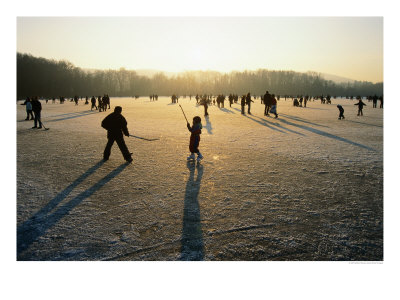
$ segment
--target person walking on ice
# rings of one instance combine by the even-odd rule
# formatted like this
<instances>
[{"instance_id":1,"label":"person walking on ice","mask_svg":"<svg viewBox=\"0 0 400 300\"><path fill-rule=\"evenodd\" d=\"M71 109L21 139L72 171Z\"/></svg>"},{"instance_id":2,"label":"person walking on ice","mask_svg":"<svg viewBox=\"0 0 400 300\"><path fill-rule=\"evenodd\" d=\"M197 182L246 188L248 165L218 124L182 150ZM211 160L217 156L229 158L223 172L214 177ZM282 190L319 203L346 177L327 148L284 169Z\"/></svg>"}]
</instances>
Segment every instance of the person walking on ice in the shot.
<instances>
[{"instance_id":1,"label":"person walking on ice","mask_svg":"<svg viewBox=\"0 0 400 300\"><path fill-rule=\"evenodd\" d=\"M187 157L188 161L196 159L194 153L197 153L197 160L198 162L202 160L204 158L203 157L198 148L199 148L200 137L202 126L201 122L201 118L199 116L195 116L193 119L193 124L191 127L189 123L187 123L187 127L190 132L191 132L189 148L191 155Z\"/></svg>"},{"instance_id":2,"label":"person walking on ice","mask_svg":"<svg viewBox=\"0 0 400 300\"><path fill-rule=\"evenodd\" d=\"M93 96L92 95L91 102L91 109L92 111L94 107L97 111L96 101L96 98Z\"/></svg>"},{"instance_id":3,"label":"person walking on ice","mask_svg":"<svg viewBox=\"0 0 400 300\"><path fill-rule=\"evenodd\" d=\"M37 96L33 98L32 103L32 108L34 115L34 125L32 128L32 129L36 129L36 128L40 129L42 128L41 117L41 113L42 107L40 101L39 101ZM39 127L37 126L39 123Z\"/></svg>"},{"instance_id":4,"label":"person walking on ice","mask_svg":"<svg viewBox=\"0 0 400 300\"><path fill-rule=\"evenodd\" d=\"M252 100L251 101L251 97L250 92L246 95L246 105L248 105L248 114L251 114L251 110L250 112L251 106L251 102L255 102Z\"/></svg>"},{"instance_id":5,"label":"person walking on ice","mask_svg":"<svg viewBox=\"0 0 400 300\"><path fill-rule=\"evenodd\" d=\"M277 101L274 94L272 94L271 99L272 99L271 102L271 107L270 112L274 114L275 114L275 118L278 118L277 109Z\"/></svg>"},{"instance_id":6,"label":"person walking on ice","mask_svg":"<svg viewBox=\"0 0 400 300\"><path fill-rule=\"evenodd\" d=\"M107 161L109 159L111 152L111 148L115 140L119 147L124 158L127 162L131 163L133 159L132 160L131 154L128 149L124 140L123 135L129 136L129 132L127 127L127 123L126 119L122 116L121 111L122 113L122 107L116 106L113 113L110 114L102 121L101 126L107 130L107 135L108 141L105 148L103 156L104 161Z\"/></svg>"},{"instance_id":7,"label":"person walking on ice","mask_svg":"<svg viewBox=\"0 0 400 300\"><path fill-rule=\"evenodd\" d=\"M358 111L357 116L361 116L359 115L363 116L363 106L366 106L366 104L361 101L363 100L359 99L359 102L353 105L358 105Z\"/></svg>"},{"instance_id":8,"label":"person walking on ice","mask_svg":"<svg viewBox=\"0 0 400 300\"><path fill-rule=\"evenodd\" d=\"M344 114L344 110L342 106L341 105L337 105L337 106L339 110L339 118L337 119L341 120L342 118L345 119Z\"/></svg>"}]
</instances>

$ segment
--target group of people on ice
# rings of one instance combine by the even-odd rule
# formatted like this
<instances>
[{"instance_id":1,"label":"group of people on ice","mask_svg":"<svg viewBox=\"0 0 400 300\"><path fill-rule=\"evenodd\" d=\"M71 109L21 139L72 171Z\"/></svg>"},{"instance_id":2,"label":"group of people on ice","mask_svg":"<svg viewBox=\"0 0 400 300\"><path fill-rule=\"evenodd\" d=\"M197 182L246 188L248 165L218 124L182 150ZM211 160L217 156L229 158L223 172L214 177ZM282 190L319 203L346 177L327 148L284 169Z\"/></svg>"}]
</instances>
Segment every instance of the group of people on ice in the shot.
<instances>
[{"instance_id":1,"label":"group of people on ice","mask_svg":"<svg viewBox=\"0 0 400 300\"><path fill-rule=\"evenodd\" d=\"M25 101L20 105L26 105L26 111L27 115L25 119L26 120L34 120L34 125L31 129L42 129L41 116L42 105L37 96L34 97L30 98L31 97L27 97Z\"/></svg>"},{"instance_id":2,"label":"group of people on ice","mask_svg":"<svg viewBox=\"0 0 400 300\"><path fill-rule=\"evenodd\" d=\"M122 113L122 107L116 106L113 113L110 114L102 121L101 126L107 130L107 143L103 153L104 162L108 160L110 156L112 145L116 142L124 158L128 163L132 163L132 153L128 150L123 136L130 136L127 126L127 122ZM203 157L199 150L200 138L202 127L201 118L198 116L194 116L192 125L187 122L187 128L190 133L189 147L190 155L187 157L188 161L194 161L197 154L197 162L201 161ZM41 115L42 106L37 96L31 98L28 97L22 105L26 105L27 116L25 120L34 120L34 126L31 128L42 128ZM267 91L261 98L262 102L265 106L264 115L268 117L270 113L275 115L275 118L278 118L277 109L277 100L274 94L271 94ZM107 111L107 105L110 110L110 98L105 93L104 97L98 96L98 106L96 106L96 98L92 95L91 102L91 110L95 109L101 111ZM245 115L245 106L248 105L247 113L251 115L251 103L254 103L249 92L241 97L241 113ZM207 109L209 103L211 103L211 96L205 95L196 95L196 102L204 106L206 119L208 115ZM360 98L354 105L358 106L358 111L357 116L363 116L363 108L366 104ZM225 95L218 95L217 99L218 105L224 107L223 103L225 99ZM344 110L341 105L337 105L339 112L339 120L344 119ZM235 95L230 94L228 98L231 106L235 99ZM178 101L178 96L174 95L171 97L174 104ZM374 97L370 99L374 102L374 107L376 107L375 101L379 99ZM304 107L306 107L308 96L304 98ZM88 98L87 96L85 104L88 104ZM62 97L60 97L60 104L61 102ZM383 104L383 96L381 102Z\"/></svg>"},{"instance_id":3,"label":"group of people on ice","mask_svg":"<svg viewBox=\"0 0 400 300\"><path fill-rule=\"evenodd\" d=\"M111 149L115 141L116 142L124 158L128 163L132 163L132 153L128 149L124 139L124 135L128 137L131 136L127 127L127 122L125 118L122 114L122 107L116 106L113 113L109 114L106 118L104 118L101 124L102 127L107 130L107 143L103 153L103 160L106 161L109 159L111 153ZM200 162L203 158L203 157L199 150L200 136L202 128L201 119L199 116L194 116L192 126L187 122L187 127L191 134L189 144L189 150L191 153L187 159L189 161L195 160L195 154L197 154L197 161Z\"/></svg>"},{"instance_id":4,"label":"group of people on ice","mask_svg":"<svg viewBox=\"0 0 400 300\"><path fill-rule=\"evenodd\" d=\"M94 109L99 111L99 112L108 110L107 109L107 106L109 110L110 108L110 99L108 95L109 94L104 94L104 96L103 97L99 96L97 98L97 103L98 105L96 107L96 98L93 96L92 95L91 102L91 110L93 110Z\"/></svg>"}]
</instances>

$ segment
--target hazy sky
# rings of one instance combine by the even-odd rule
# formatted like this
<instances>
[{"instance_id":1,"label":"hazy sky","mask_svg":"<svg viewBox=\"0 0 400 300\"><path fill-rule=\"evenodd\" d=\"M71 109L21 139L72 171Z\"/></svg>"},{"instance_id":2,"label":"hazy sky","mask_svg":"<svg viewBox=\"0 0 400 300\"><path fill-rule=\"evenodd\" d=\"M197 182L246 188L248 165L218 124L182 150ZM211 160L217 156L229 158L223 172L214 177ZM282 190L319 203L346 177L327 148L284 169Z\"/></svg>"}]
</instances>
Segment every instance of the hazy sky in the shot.
<instances>
[{"instance_id":1,"label":"hazy sky","mask_svg":"<svg viewBox=\"0 0 400 300\"><path fill-rule=\"evenodd\" d=\"M312 71L332 74L358 80L365 80L374 82L383 81L383 17L377 17L52 17L17 17L17 51L47 58L68 60L76 66L84 68L109 69L153 69L169 71L199 70L215 70L225 72L236 70L255 70L261 68L277 70Z\"/></svg>"}]
</instances>

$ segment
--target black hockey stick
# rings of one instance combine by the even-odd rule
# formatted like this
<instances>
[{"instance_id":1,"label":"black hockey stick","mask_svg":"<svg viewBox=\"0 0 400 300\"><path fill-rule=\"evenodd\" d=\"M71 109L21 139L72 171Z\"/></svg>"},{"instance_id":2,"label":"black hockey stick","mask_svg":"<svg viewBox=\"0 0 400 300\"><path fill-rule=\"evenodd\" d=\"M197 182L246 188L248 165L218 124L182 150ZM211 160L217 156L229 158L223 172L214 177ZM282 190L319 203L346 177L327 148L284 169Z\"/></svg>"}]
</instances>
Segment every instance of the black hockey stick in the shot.
<instances>
[{"instance_id":1,"label":"black hockey stick","mask_svg":"<svg viewBox=\"0 0 400 300\"><path fill-rule=\"evenodd\" d=\"M179 103L179 105L180 107L187 122L188 123L189 123L183 110L183 109Z\"/></svg>"},{"instance_id":2,"label":"black hockey stick","mask_svg":"<svg viewBox=\"0 0 400 300\"><path fill-rule=\"evenodd\" d=\"M150 139L146 138L133 135L128 135L131 137L132 137L148 141L151 141L160 140L157 138Z\"/></svg>"},{"instance_id":3,"label":"black hockey stick","mask_svg":"<svg viewBox=\"0 0 400 300\"><path fill-rule=\"evenodd\" d=\"M46 128L42 122L42 126L45 130L49 130L51 128Z\"/></svg>"}]
</instances>

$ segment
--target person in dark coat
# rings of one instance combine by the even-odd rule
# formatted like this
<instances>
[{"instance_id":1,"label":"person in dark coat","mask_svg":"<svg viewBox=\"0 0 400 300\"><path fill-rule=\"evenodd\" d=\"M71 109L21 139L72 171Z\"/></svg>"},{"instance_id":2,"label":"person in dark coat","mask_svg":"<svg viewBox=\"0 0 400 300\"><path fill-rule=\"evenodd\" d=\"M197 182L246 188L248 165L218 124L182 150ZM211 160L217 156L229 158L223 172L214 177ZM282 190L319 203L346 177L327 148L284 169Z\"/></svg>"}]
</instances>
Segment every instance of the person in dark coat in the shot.
<instances>
[{"instance_id":1,"label":"person in dark coat","mask_svg":"<svg viewBox=\"0 0 400 300\"><path fill-rule=\"evenodd\" d=\"M204 106L204 115L206 116L210 115L208 113L208 105L207 101L208 103L206 96L202 96L204 97L200 100L200 104Z\"/></svg>"},{"instance_id":2,"label":"person in dark coat","mask_svg":"<svg viewBox=\"0 0 400 300\"><path fill-rule=\"evenodd\" d=\"M112 108L110 106L110 98L108 94L106 94L106 99L107 101L106 102L108 106L108 109Z\"/></svg>"},{"instance_id":3,"label":"person in dark coat","mask_svg":"<svg viewBox=\"0 0 400 300\"><path fill-rule=\"evenodd\" d=\"M92 95L91 102L91 109L92 111L94 107L97 111L96 101L96 98L93 96Z\"/></svg>"},{"instance_id":4,"label":"person in dark coat","mask_svg":"<svg viewBox=\"0 0 400 300\"><path fill-rule=\"evenodd\" d=\"M337 119L341 120L342 118L345 119L344 114L344 110L342 106L341 105L337 105L337 106L339 110L339 118Z\"/></svg>"},{"instance_id":5,"label":"person in dark coat","mask_svg":"<svg viewBox=\"0 0 400 300\"><path fill-rule=\"evenodd\" d=\"M278 118L277 109L277 101L274 94L272 94L271 97L272 101L271 99L271 108L270 112L274 114L275 114L275 118Z\"/></svg>"},{"instance_id":6,"label":"person in dark coat","mask_svg":"<svg viewBox=\"0 0 400 300\"><path fill-rule=\"evenodd\" d=\"M40 129L42 128L41 117L41 113L42 107L40 102L38 99L38 97L34 97L32 101L32 108L34 115L34 127L31 128L36 128ZM38 124L39 122L39 127L37 126Z\"/></svg>"},{"instance_id":7,"label":"person in dark coat","mask_svg":"<svg viewBox=\"0 0 400 300\"><path fill-rule=\"evenodd\" d=\"M359 115L363 116L363 106L366 106L366 104L361 101L363 100L359 99L359 102L353 105L357 105L358 107L358 111L357 116L361 116Z\"/></svg>"},{"instance_id":8,"label":"person in dark coat","mask_svg":"<svg viewBox=\"0 0 400 300\"><path fill-rule=\"evenodd\" d=\"M98 96L98 108L99 112L101 112L103 108L103 106L102 97L100 96Z\"/></svg>"},{"instance_id":9,"label":"person in dark coat","mask_svg":"<svg viewBox=\"0 0 400 300\"><path fill-rule=\"evenodd\" d=\"M267 90L266 93L264 95L263 100L265 107L264 114L265 116L269 116L269 111L271 107L271 104L272 100L271 96Z\"/></svg>"},{"instance_id":10,"label":"person in dark coat","mask_svg":"<svg viewBox=\"0 0 400 300\"><path fill-rule=\"evenodd\" d=\"M233 102L233 98L232 94L229 94L228 98L230 106L231 107Z\"/></svg>"},{"instance_id":11,"label":"person in dark coat","mask_svg":"<svg viewBox=\"0 0 400 300\"><path fill-rule=\"evenodd\" d=\"M123 135L129 136L129 132L127 127L127 123L126 119L122 116L121 111L122 113L122 107L116 106L113 113L110 114L102 121L101 126L107 130L107 135L108 141L105 148L103 156L104 161L108 160L111 153L111 148L115 140L118 145L125 160L130 163L132 160L131 154L128 149L125 143Z\"/></svg>"},{"instance_id":12,"label":"person in dark coat","mask_svg":"<svg viewBox=\"0 0 400 300\"><path fill-rule=\"evenodd\" d=\"M251 96L249 92L246 96L246 103L248 106L248 114L251 114L250 110L251 108L251 102L255 102L251 99Z\"/></svg>"},{"instance_id":13,"label":"person in dark coat","mask_svg":"<svg viewBox=\"0 0 400 300\"><path fill-rule=\"evenodd\" d=\"M246 101L246 95L242 95L241 100L241 114L245 114L245 110L244 112Z\"/></svg>"},{"instance_id":14,"label":"person in dark coat","mask_svg":"<svg viewBox=\"0 0 400 300\"><path fill-rule=\"evenodd\" d=\"M377 106L377 102L378 98L376 94L372 97L373 104L373 108L376 108Z\"/></svg>"}]
</instances>

